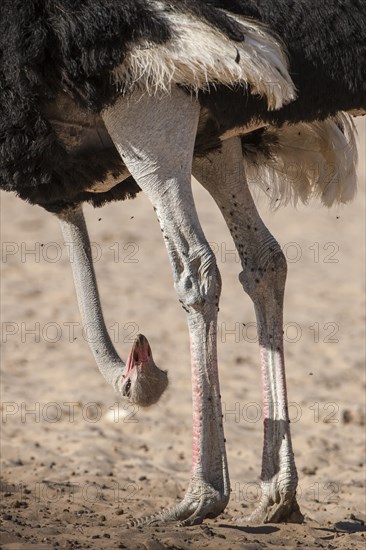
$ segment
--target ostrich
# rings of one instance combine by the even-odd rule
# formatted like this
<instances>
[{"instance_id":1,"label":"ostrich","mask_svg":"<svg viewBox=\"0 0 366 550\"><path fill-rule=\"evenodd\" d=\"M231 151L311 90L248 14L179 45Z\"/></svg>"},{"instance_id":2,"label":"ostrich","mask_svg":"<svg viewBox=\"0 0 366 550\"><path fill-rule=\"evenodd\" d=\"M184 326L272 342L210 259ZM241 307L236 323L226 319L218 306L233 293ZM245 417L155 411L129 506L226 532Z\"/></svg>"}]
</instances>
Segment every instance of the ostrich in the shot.
<instances>
[{"instance_id":1,"label":"ostrich","mask_svg":"<svg viewBox=\"0 0 366 550\"><path fill-rule=\"evenodd\" d=\"M272 195L272 201L306 200L318 195L326 206L350 200L355 192L355 159L354 130L348 113L365 114L366 105L366 4L361 0L148 0L30 0L26 1L2 0L0 30L0 187L57 215L65 241L74 243L72 269L82 322L94 324L98 337L89 345L102 374L117 392L143 407L156 403L168 384L167 373L156 366L146 337L138 335L125 364L116 352L105 327L91 258L90 245L82 210L83 201L99 206L109 201L134 197L141 190L148 196L157 215L171 263L175 289L186 313L191 345L193 413L193 451L190 484L181 504L140 522L180 521L184 525L193 525L220 514L229 502L230 486L222 420L216 346L217 319L221 282L214 255L206 240L195 209L190 183L191 173L211 193L229 228L241 260L240 282L254 304L258 327L265 413L261 501L251 516L237 521L270 522L302 520L296 497L297 477L290 432L286 392L282 324L286 261L279 245L260 218L248 186L250 177ZM299 175L290 185L284 176L288 162L296 163Z\"/></svg>"}]
</instances>

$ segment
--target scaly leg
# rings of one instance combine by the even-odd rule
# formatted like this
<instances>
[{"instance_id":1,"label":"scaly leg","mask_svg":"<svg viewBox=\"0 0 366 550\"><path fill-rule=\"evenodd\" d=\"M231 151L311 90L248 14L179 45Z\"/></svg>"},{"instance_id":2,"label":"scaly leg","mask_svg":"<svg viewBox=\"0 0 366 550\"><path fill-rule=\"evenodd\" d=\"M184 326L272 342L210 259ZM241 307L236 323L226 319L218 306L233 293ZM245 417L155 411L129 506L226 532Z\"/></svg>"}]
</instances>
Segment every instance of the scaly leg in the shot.
<instances>
[{"instance_id":1,"label":"scaly leg","mask_svg":"<svg viewBox=\"0 0 366 550\"><path fill-rule=\"evenodd\" d=\"M174 508L136 522L182 521L185 526L200 523L206 518L217 516L224 510L228 502L230 493L223 427L216 353L217 317L221 280L214 256L205 238L197 216L191 190L192 157L199 113L199 104L179 89L174 89L170 96L159 99L146 96L130 98L130 102L123 98L105 112L103 116L108 130L128 169L152 203L160 223L172 267L175 287L180 301L187 314L191 345L192 389L193 405L193 455L190 485L182 502Z\"/></svg>"},{"instance_id":2,"label":"scaly leg","mask_svg":"<svg viewBox=\"0 0 366 550\"><path fill-rule=\"evenodd\" d=\"M250 296L254 304L257 319L263 387L264 421L264 442L261 478L262 482L261 500L258 507L249 518L237 518L242 521L261 522L278 522L284 520L302 520L296 500L297 475L292 447L289 423L283 348L283 301L287 268L285 258L278 243L270 233L260 218L247 185L244 169L240 139L236 137L223 142L221 150L211 153L202 159L194 159L193 173L209 192L217 203L230 230L240 257L243 270L239 277L244 289Z\"/></svg>"}]
</instances>

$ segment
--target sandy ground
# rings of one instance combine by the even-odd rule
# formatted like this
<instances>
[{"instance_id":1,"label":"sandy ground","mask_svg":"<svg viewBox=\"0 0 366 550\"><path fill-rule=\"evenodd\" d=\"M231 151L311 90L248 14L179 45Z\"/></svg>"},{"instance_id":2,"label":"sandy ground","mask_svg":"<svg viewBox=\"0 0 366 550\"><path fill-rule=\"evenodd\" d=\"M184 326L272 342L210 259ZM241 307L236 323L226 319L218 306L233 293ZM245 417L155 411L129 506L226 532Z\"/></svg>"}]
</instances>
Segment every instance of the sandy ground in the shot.
<instances>
[{"instance_id":1,"label":"sandy ground","mask_svg":"<svg viewBox=\"0 0 366 550\"><path fill-rule=\"evenodd\" d=\"M203 226L216 254L223 281L219 326L219 356L226 437L233 496L225 514L198 527L127 528L128 520L172 505L183 496L190 475L191 409L188 339L184 314L174 294L166 251L151 207L143 195L132 202L109 205L99 210L85 209L96 257L95 263L106 320L118 350L125 359L133 336L140 331L149 337L157 364L169 370L170 386L160 403L149 410L126 408L101 377L93 361L80 322L67 255L56 219L40 208L30 206L10 195L2 194L2 468L1 473L2 549L92 548L168 549L205 548L209 549L316 548L365 549L365 464L364 375L365 135L366 119L358 122L360 133L359 194L351 206L329 211L317 205L295 209L289 207L272 214L263 202L260 207L266 222L283 247L289 262L285 320L287 372L294 449L300 478L299 502L306 519L303 525L236 526L230 517L253 509L258 499L262 436L261 384L252 304L238 283L239 264L228 232L209 196L195 183L195 192Z\"/></svg>"}]
</instances>

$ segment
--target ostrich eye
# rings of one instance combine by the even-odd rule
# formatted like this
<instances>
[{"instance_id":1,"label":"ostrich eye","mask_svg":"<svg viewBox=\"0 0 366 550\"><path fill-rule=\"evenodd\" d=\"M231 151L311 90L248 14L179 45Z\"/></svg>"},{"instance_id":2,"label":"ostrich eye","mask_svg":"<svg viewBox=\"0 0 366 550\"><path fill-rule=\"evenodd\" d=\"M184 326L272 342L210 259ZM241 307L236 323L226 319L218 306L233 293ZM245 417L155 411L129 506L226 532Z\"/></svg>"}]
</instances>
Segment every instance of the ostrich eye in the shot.
<instances>
[{"instance_id":1,"label":"ostrich eye","mask_svg":"<svg viewBox=\"0 0 366 550\"><path fill-rule=\"evenodd\" d=\"M131 381L129 378L124 388L124 395L128 397L130 397Z\"/></svg>"}]
</instances>

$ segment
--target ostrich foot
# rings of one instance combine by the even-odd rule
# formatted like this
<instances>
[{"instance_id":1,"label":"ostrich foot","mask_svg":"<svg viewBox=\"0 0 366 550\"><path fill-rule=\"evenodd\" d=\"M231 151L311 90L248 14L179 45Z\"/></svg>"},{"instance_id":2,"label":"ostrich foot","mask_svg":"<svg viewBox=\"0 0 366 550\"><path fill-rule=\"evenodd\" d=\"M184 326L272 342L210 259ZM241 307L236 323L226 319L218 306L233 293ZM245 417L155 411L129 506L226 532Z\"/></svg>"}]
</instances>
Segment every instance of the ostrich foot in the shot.
<instances>
[{"instance_id":1,"label":"ostrich foot","mask_svg":"<svg viewBox=\"0 0 366 550\"><path fill-rule=\"evenodd\" d=\"M234 521L241 524L252 524L275 523L285 522L294 523L302 523L304 519L296 499L296 491L291 491L283 492L277 491L272 495L267 495L263 497L255 510L249 516L242 516L234 518Z\"/></svg>"},{"instance_id":2,"label":"ostrich foot","mask_svg":"<svg viewBox=\"0 0 366 550\"><path fill-rule=\"evenodd\" d=\"M189 491L184 498L181 503L174 507L152 515L139 518L131 521L130 526L155 525L171 522L177 522L181 526L191 526L201 524L205 518L214 518L224 511L229 501L229 496L221 493L210 485L204 484L199 487L199 490Z\"/></svg>"}]
</instances>

